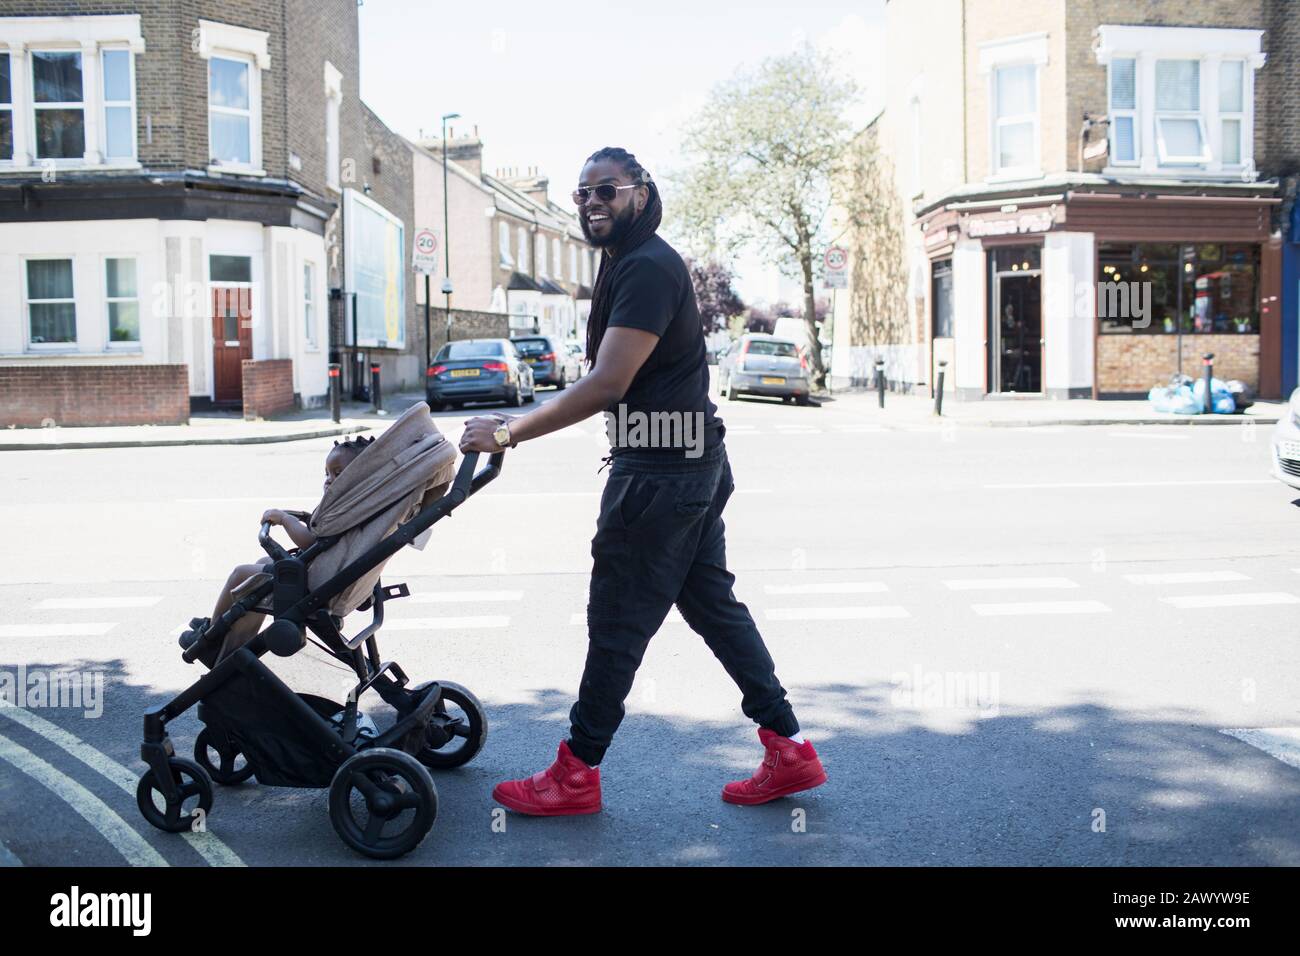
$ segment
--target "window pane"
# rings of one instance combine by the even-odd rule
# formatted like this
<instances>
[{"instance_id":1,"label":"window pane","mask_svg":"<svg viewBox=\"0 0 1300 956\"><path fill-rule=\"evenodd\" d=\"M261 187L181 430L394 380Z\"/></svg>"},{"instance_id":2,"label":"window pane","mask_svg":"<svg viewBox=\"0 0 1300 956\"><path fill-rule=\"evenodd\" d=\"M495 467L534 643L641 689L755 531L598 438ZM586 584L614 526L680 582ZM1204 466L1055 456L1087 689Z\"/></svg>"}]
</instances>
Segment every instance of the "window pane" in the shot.
<instances>
[{"instance_id":1,"label":"window pane","mask_svg":"<svg viewBox=\"0 0 1300 956\"><path fill-rule=\"evenodd\" d=\"M1156 109L1161 110L1178 110L1195 111L1199 109L1199 60L1157 60L1156 65Z\"/></svg>"},{"instance_id":2,"label":"window pane","mask_svg":"<svg viewBox=\"0 0 1300 956\"><path fill-rule=\"evenodd\" d=\"M1227 164L1241 164L1241 121L1234 119L1222 120L1222 163Z\"/></svg>"},{"instance_id":3,"label":"window pane","mask_svg":"<svg viewBox=\"0 0 1300 956\"><path fill-rule=\"evenodd\" d=\"M124 106L119 107L108 107L105 111L105 157L130 159L133 155L134 133L131 121L131 108Z\"/></svg>"},{"instance_id":4,"label":"window pane","mask_svg":"<svg viewBox=\"0 0 1300 956\"><path fill-rule=\"evenodd\" d=\"M1184 274L1184 300L1194 332L1205 333L1252 333L1258 331L1255 248L1248 246L1227 246L1221 263L1196 260L1194 271Z\"/></svg>"},{"instance_id":5,"label":"window pane","mask_svg":"<svg viewBox=\"0 0 1300 956\"><path fill-rule=\"evenodd\" d=\"M35 103L80 102L82 98L81 54L77 52L32 52L32 62Z\"/></svg>"},{"instance_id":6,"label":"window pane","mask_svg":"<svg viewBox=\"0 0 1300 956\"><path fill-rule=\"evenodd\" d=\"M84 122L82 109L40 109L35 111L36 121L37 157L58 159L65 158L81 159L84 155Z\"/></svg>"},{"instance_id":7,"label":"window pane","mask_svg":"<svg viewBox=\"0 0 1300 956\"><path fill-rule=\"evenodd\" d=\"M30 334L31 342L35 344L64 343L76 343L75 318L75 305L69 302L65 303L29 304Z\"/></svg>"},{"instance_id":8,"label":"window pane","mask_svg":"<svg viewBox=\"0 0 1300 956\"><path fill-rule=\"evenodd\" d=\"M68 259L50 259L48 260L28 260L27 265L28 291L27 296L29 300L73 298L72 260Z\"/></svg>"},{"instance_id":9,"label":"window pane","mask_svg":"<svg viewBox=\"0 0 1300 956\"><path fill-rule=\"evenodd\" d=\"M139 319L137 302L110 302L108 306L109 312L109 334L111 342L139 342Z\"/></svg>"},{"instance_id":10,"label":"window pane","mask_svg":"<svg viewBox=\"0 0 1300 956\"><path fill-rule=\"evenodd\" d=\"M1110 106L1114 109L1135 109L1135 59L1116 59L1111 62L1110 66L1111 88L1111 99Z\"/></svg>"},{"instance_id":11,"label":"window pane","mask_svg":"<svg viewBox=\"0 0 1300 956\"><path fill-rule=\"evenodd\" d=\"M251 259L245 256L211 255L210 260L210 282L251 282Z\"/></svg>"},{"instance_id":12,"label":"window pane","mask_svg":"<svg viewBox=\"0 0 1300 956\"><path fill-rule=\"evenodd\" d=\"M1220 111L1225 112L1240 112L1243 108L1243 65L1241 61L1225 61L1220 63Z\"/></svg>"},{"instance_id":13,"label":"window pane","mask_svg":"<svg viewBox=\"0 0 1300 956\"><path fill-rule=\"evenodd\" d=\"M112 258L106 260L106 286L107 296L111 298L132 298L137 295L136 280L136 260L128 258Z\"/></svg>"},{"instance_id":14,"label":"window pane","mask_svg":"<svg viewBox=\"0 0 1300 956\"><path fill-rule=\"evenodd\" d=\"M13 157L13 135L12 110L0 110L0 161L10 161Z\"/></svg>"},{"instance_id":15,"label":"window pane","mask_svg":"<svg viewBox=\"0 0 1300 956\"><path fill-rule=\"evenodd\" d=\"M243 62L216 58L210 60L210 105L244 109L249 109L249 65Z\"/></svg>"},{"instance_id":16,"label":"window pane","mask_svg":"<svg viewBox=\"0 0 1300 956\"><path fill-rule=\"evenodd\" d=\"M1131 162L1136 160L1136 151L1134 137L1134 121L1132 116L1122 116L1114 118L1114 160L1120 162Z\"/></svg>"},{"instance_id":17,"label":"window pane","mask_svg":"<svg viewBox=\"0 0 1300 956\"><path fill-rule=\"evenodd\" d=\"M250 163L250 119L246 116L226 114L212 114L212 157L220 161L244 164Z\"/></svg>"},{"instance_id":18,"label":"window pane","mask_svg":"<svg viewBox=\"0 0 1300 956\"><path fill-rule=\"evenodd\" d=\"M8 53L0 54L0 103L8 104L12 102L12 98L10 72L10 57Z\"/></svg>"},{"instance_id":19,"label":"window pane","mask_svg":"<svg viewBox=\"0 0 1300 956\"><path fill-rule=\"evenodd\" d=\"M1202 146L1199 122L1194 119L1162 119L1159 125L1164 138L1166 155L1171 158L1199 157L1202 152Z\"/></svg>"},{"instance_id":20,"label":"window pane","mask_svg":"<svg viewBox=\"0 0 1300 956\"><path fill-rule=\"evenodd\" d=\"M1035 112L1035 67L1031 65L1017 66L996 69L996 100L997 116L1005 117Z\"/></svg>"},{"instance_id":21,"label":"window pane","mask_svg":"<svg viewBox=\"0 0 1300 956\"><path fill-rule=\"evenodd\" d=\"M104 86L104 100L109 101L128 101L132 100L130 85L130 52L126 50L106 50L103 54Z\"/></svg>"},{"instance_id":22,"label":"window pane","mask_svg":"<svg viewBox=\"0 0 1300 956\"><path fill-rule=\"evenodd\" d=\"M999 128L999 147L998 162L999 168L1025 167L1032 166L1034 162L1033 123L1026 122L1005 125Z\"/></svg>"}]
</instances>

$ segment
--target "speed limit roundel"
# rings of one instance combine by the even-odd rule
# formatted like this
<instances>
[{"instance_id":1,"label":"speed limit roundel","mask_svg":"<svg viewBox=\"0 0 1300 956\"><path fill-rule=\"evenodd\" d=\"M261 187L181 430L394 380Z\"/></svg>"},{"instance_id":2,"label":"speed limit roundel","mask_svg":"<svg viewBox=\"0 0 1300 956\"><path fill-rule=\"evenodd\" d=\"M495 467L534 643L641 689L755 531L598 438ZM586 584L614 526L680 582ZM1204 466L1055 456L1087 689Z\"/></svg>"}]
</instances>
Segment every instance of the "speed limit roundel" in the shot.
<instances>
[{"instance_id":1,"label":"speed limit roundel","mask_svg":"<svg viewBox=\"0 0 1300 956\"><path fill-rule=\"evenodd\" d=\"M827 269L831 271L839 271L845 269L847 262L847 254L846 250L840 247L831 247L825 252L824 261Z\"/></svg>"}]
</instances>

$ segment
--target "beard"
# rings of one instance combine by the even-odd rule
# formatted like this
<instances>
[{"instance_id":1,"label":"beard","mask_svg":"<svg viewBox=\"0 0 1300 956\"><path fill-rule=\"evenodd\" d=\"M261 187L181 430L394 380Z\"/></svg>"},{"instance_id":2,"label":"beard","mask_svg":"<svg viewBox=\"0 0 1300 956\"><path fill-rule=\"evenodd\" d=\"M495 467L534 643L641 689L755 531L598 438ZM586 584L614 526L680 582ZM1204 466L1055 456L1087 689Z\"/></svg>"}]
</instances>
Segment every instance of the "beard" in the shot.
<instances>
[{"instance_id":1,"label":"beard","mask_svg":"<svg viewBox=\"0 0 1300 956\"><path fill-rule=\"evenodd\" d=\"M611 247L615 249L630 231L637 217L635 206L629 203L619 214L611 216L609 231L604 237L597 237L593 235L585 218L580 218L580 227L584 237L590 245L599 248Z\"/></svg>"}]
</instances>

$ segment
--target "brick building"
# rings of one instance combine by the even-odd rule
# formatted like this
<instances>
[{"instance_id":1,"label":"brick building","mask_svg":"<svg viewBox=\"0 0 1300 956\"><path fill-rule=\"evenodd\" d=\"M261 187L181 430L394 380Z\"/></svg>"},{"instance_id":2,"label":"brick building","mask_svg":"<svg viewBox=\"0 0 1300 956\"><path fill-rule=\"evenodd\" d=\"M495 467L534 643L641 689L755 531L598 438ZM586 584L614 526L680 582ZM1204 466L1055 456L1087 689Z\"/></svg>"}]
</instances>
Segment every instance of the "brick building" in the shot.
<instances>
[{"instance_id":1,"label":"brick building","mask_svg":"<svg viewBox=\"0 0 1300 956\"><path fill-rule=\"evenodd\" d=\"M245 374L253 376L251 394L315 405L327 394L327 363L353 342L397 371L415 313L409 295L411 168L395 138L359 99L355 0L212 0L197 6L175 0L77 0L0 0L0 365L51 383L30 393L65 397L23 401L9 389L0 399L0 424L73 423L68 396L78 396L76 423L173 420L177 401L140 404L138 415L123 417L130 389L145 377L153 388L180 390L180 405L245 405ZM122 366L140 370L136 376L115 375Z\"/></svg>"},{"instance_id":2,"label":"brick building","mask_svg":"<svg viewBox=\"0 0 1300 956\"><path fill-rule=\"evenodd\" d=\"M466 287L457 277L458 263L466 263L470 297L488 296L486 304L469 306L509 313L511 334L535 333L584 338L596 256L583 237L572 204L567 208L548 199L548 179L534 168L523 171L498 169L493 175L483 171L483 144L476 131L456 138L452 128L447 148L450 175L448 190L452 198L450 225L453 241L453 279L458 297ZM417 177L417 204L430 196L429 207L441 209L441 181ZM421 139L419 146L434 162L434 171L441 175L441 139ZM441 236L441 218L433 230Z\"/></svg>"},{"instance_id":3,"label":"brick building","mask_svg":"<svg viewBox=\"0 0 1300 956\"><path fill-rule=\"evenodd\" d=\"M1217 374L1247 381L1266 396L1277 396L1295 372L1296 352L1284 346L1280 180L1295 169L1294 118L1287 129L1283 110L1295 108L1295 28L1284 1L1272 0L1097 0L1027 4L998 0L893 0L887 5L887 95L885 108L863 137L876 147L875 180L882 215L855 236L850 293L837 304L834 380L861 379L877 356L886 358L888 378L899 387L930 390L940 361L946 361L945 387L961 399L1032 394L1051 398L1140 396L1178 370L1198 375L1203 352L1214 352Z\"/></svg>"}]
</instances>

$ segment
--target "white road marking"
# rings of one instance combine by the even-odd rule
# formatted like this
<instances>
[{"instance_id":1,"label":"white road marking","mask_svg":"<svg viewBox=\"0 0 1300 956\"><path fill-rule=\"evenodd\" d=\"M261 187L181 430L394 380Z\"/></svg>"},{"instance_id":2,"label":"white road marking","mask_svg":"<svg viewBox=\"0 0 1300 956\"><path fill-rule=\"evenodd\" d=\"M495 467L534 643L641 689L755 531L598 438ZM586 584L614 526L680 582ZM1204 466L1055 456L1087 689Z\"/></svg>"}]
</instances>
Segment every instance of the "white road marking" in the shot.
<instances>
[{"instance_id":1,"label":"white road marking","mask_svg":"<svg viewBox=\"0 0 1300 956\"><path fill-rule=\"evenodd\" d=\"M169 867L167 861L106 804L82 785L31 752L0 734L0 760L5 760L43 786L66 803L109 842L131 866Z\"/></svg>"},{"instance_id":2,"label":"white road marking","mask_svg":"<svg viewBox=\"0 0 1300 956\"><path fill-rule=\"evenodd\" d=\"M1172 440L1188 440L1191 436L1183 434L1161 434L1141 432L1109 432L1110 437L1118 438L1143 439Z\"/></svg>"},{"instance_id":3,"label":"white road marking","mask_svg":"<svg viewBox=\"0 0 1300 956\"><path fill-rule=\"evenodd\" d=\"M110 623L77 623L46 625L0 625L0 638L39 638L85 636L102 636L116 627L116 622Z\"/></svg>"},{"instance_id":4,"label":"white road marking","mask_svg":"<svg viewBox=\"0 0 1300 956\"><path fill-rule=\"evenodd\" d=\"M859 582L837 582L785 585L765 585L764 589L765 593L773 595L830 594L880 593L888 590L887 583L876 581L863 581Z\"/></svg>"},{"instance_id":5,"label":"white road marking","mask_svg":"<svg viewBox=\"0 0 1300 956\"><path fill-rule=\"evenodd\" d=\"M1079 601L1054 601L977 604L971 606L973 611L979 616L1016 616L1042 614L1077 614L1110 612L1110 608L1102 602L1091 600Z\"/></svg>"},{"instance_id":6,"label":"white road marking","mask_svg":"<svg viewBox=\"0 0 1300 956\"><path fill-rule=\"evenodd\" d=\"M776 425L777 431L781 434L821 434L822 429L814 426L782 425Z\"/></svg>"},{"instance_id":7,"label":"white road marking","mask_svg":"<svg viewBox=\"0 0 1300 956\"><path fill-rule=\"evenodd\" d=\"M677 608L674 607L669 610L664 623L669 624L686 624ZM585 626L587 622L586 612L572 612L569 619L569 624L573 626Z\"/></svg>"},{"instance_id":8,"label":"white road marking","mask_svg":"<svg viewBox=\"0 0 1300 956\"><path fill-rule=\"evenodd\" d=\"M5 716L45 738L118 786L134 798L140 775L120 764L59 726L27 710L5 702L0 702L0 716ZM211 866L246 866L241 858L210 832L180 834Z\"/></svg>"},{"instance_id":9,"label":"white road marking","mask_svg":"<svg viewBox=\"0 0 1300 956\"><path fill-rule=\"evenodd\" d=\"M1162 602L1181 609L1194 609L1205 608L1279 605L1300 603L1300 597L1286 592L1260 592L1250 593L1215 595L1191 595L1159 598Z\"/></svg>"},{"instance_id":10,"label":"white road marking","mask_svg":"<svg viewBox=\"0 0 1300 956\"><path fill-rule=\"evenodd\" d=\"M887 431L882 425L864 424L837 424L833 428L838 431L853 433L871 432L875 433Z\"/></svg>"},{"instance_id":11,"label":"white road marking","mask_svg":"<svg viewBox=\"0 0 1300 956\"><path fill-rule=\"evenodd\" d=\"M492 591L485 590L481 591L452 591L417 593L410 595L410 600L414 603L437 603L486 602L513 602L521 600L523 594L522 590L512 590Z\"/></svg>"},{"instance_id":12,"label":"white road marking","mask_svg":"<svg viewBox=\"0 0 1300 956\"><path fill-rule=\"evenodd\" d=\"M944 583L948 589L957 591L976 590L1018 590L1041 589L1064 589L1077 588L1078 584L1073 580L1062 577L1029 577L1025 578L946 579Z\"/></svg>"},{"instance_id":13,"label":"white road marking","mask_svg":"<svg viewBox=\"0 0 1300 956\"><path fill-rule=\"evenodd\" d=\"M1277 728L1254 728L1222 729L1221 733L1234 737L1269 754L1284 763L1294 768L1300 769L1300 727L1281 727Z\"/></svg>"},{"instance_id":14,"label":"white road marking","mask_svg":"<svg viewBox=\"0 0 1300 956\"><path fill-rule=\"evenodd\" d=\"M449 617L441 618L415 618L386 620L382 628L387 631L459 630L502 628L509 626L510 617L502 615L488 615L484 616Z\"/></svg>"},{"instance_id":15,"label":"white road marking","mask_svg":"<svg viewBox=\"0 0 1300 956\"><path fill-rule=\"evenodd\" d=\"M911 617L909 613L903 606L871 606L820 607L806 608L774 608L765 611L765 618L770 621L805 621L882 619Z\"/></svg>"},{"instance_id":16,"label":"white road marking","mask_svg":"<svg viewBox=\"0 0 1300 956\"><path fill-rule=\"evenodd\" d=\"M984 484L982 488L996 490L1056 489L1089 488L1181 487L1238 485L1275 484L1275 479L1224 479L1220 480L1206 479L1201 480L1134 481L1122 482L1065 482Z\"/></svg>"},{"instance_id":17,"label":"white road marking","mask_svg":"<svg viewBox=\"0 0 1300 956\"><path fill-rule=\"evenodd\" d=\"M33 610L78 610L101 609L142 608L156 606L163 598L155 596L143 596L139 597L102 597L80 598L47 598L33 605Z\"/></svg>"},{"instance_id":18,"label":"white road marking","mask_svg":"<svg viewBox=\"0 0 1300 956\"><path fill-rule=\"evenodd\" d=\"M1249 580L1248 576L1235 571L1207 571L1203 572L1176 572L1128 574L1124 575L1126 580L1135 584L1180 584L1203 583L1232 582Z\"/></svg>"}]
</instances>

